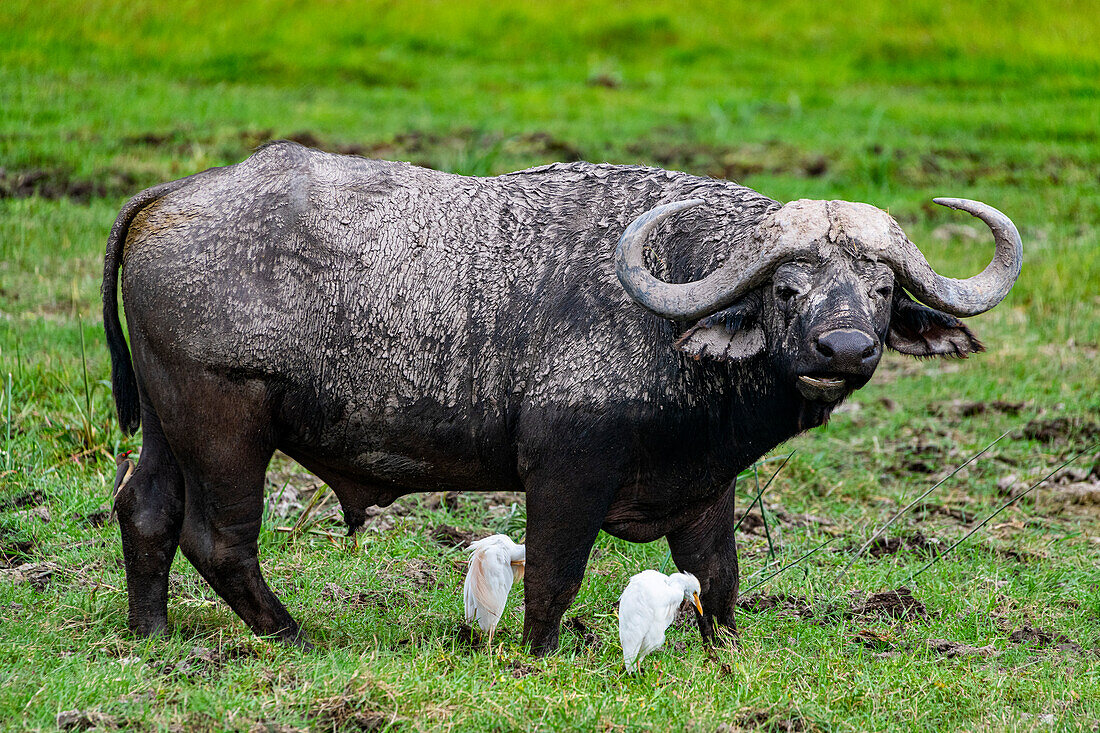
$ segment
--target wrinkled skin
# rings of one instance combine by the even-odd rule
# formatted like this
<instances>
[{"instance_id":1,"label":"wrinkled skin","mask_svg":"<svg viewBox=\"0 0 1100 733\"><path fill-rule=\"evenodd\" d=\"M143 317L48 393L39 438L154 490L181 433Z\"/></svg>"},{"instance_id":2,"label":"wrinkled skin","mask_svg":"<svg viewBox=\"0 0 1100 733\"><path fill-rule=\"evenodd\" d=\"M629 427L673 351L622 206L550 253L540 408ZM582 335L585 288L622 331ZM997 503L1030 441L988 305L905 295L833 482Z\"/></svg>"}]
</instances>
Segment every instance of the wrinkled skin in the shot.
<instances>
[{"instance_id":1,"label":"wrinkled skin","mask_svg":"<svg viewBox=\"0 0 1100 733\"><path fill-rule=\"evenodd\" d=\"M282 142L264 147L243 163L149 189L126 205L111 234L104 277L104 311L121 425L145 428L138 470L118 497L132 629L149 635L166 629L168 569L178 547L254 632L299 642L301 629L266 585L256 559L265 469L276 448L290 455L333 487L352 533L364 524L365 509L417 491L526 491L528 512L524 638L538 655L556 649L560 619L578 591L598 531L639 543L667 536L677 567L701 580L703 637L713 638L716 623L733 629L738 578L733 516L735 475L780 442L824 422L840 399L869 380L885 345L913 355L965 354L982 348L960 321L909 300L885 266L860 254L860 236L881 236L882 226L857 227L845 204L784 206L737 184L634 166L556 165L493 178L465 178L400 164L329 155ZM645 312L624 295L611 261L616 241L630 220L653 205L690 196L707 202L659 228L652 242L650 269L670 283L697 279L768 232L767 224L792 216L787 231L819 242L817 260L784 263L769 282L728 308L692 323L675 323ZM118 321L115 285L120 264L134 369Z\"/></svg>"}]
</instances>

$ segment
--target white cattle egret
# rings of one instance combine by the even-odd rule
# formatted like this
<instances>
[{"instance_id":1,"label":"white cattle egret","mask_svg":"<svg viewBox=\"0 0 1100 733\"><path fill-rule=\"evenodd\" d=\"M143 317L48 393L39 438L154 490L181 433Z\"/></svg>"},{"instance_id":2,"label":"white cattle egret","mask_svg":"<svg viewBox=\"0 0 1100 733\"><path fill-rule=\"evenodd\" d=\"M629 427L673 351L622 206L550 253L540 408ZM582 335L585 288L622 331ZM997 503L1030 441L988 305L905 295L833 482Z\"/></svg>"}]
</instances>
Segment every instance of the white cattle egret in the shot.
<instances>
[{"instance_id":1,"label":"white cattle egret","mask_svg":"<svg viewBox=\"0 0 1100 733\"><path fill-rule=\"evenodd\" d=\"M627 671L634 672L642 658L663 645L665 638L665 631L675 618L681 602L686 599L692 600L699 613L703 613L699 597L700 583L694 575L687 573L677 573L667 576L655 570L646 570L633 576L620 598L619 609L619 633Z\"/></svg>"},{"instance_id":2,"label":"white cattle egret","mask_svg":"<svg viewBox=\"0 0 1100 733\"><path fill-rule=\"evenodd\" d=\"M525 562L525 546L516 544L506 535L498 534L470 543L469 548L472 553L464 585L465 618L467 622L477 622L482 631L488 631L490 643L503 612L511 586L523 577Z\"/></svg>"}]
</instances>

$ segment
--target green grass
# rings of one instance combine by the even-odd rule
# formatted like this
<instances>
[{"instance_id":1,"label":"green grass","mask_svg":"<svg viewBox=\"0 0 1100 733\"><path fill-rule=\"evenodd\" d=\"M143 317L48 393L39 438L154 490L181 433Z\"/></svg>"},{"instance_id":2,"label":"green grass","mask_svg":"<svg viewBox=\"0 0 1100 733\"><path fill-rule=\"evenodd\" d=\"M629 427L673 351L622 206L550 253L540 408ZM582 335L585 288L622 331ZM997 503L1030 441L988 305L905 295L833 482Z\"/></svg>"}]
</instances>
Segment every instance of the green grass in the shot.
<instances>
[{"instance_id":1,"label":"green grass","mask_svg":"<svg viewBox=\"0 0 1100 733\"><path fill-rule=\"evenodd\" d=\"M143 729L230 730L483 729L785 729L790 720L819 731L1095 729L1100 722L1100 550L1097 506L1068 503L1066 482L1040 488L912 582L926 558L914 551L861 560L838 582L854 546L925 487L1007 429L1015 432L928 498L935 504L984 516L1005 501L999 480L1033 481L1096 438L1100 412L1100 196L1100 17L1091 3L847 3L842 14L825 4L633 3L308 3L250 0L225 8L206 2L128 3L8 0L0 15L0 192L37 190L37 196L0 197L0 419L0 543L9 563L57 563L43 587L0 579L0 728L51 729L60 711L76 709ZM940 271L962 277L985 265L992 248L943 225L971 225L972 219L929 204L937 194L983 199L1011 215L1025 237L1024 274L1005 303L972 323L990 350L962 363L887 358L849 410L777 452L798 451L765 497L781 564L835 535L830 546L762 588L812 601L811 619L778 609L740 612L741 646L707 650L691 629L678 629L637 678L623 674L612 607L630 574L666 561L665 542L634 545L603 537L571 617L579 617L599 641L592 647L567 630L557 656L531 660L519 646L518 588L493 650L473 649L458 639L462 555L429 538L435 524L523 532L471 494L449 510L411 499L391 530L369 533L359 550L310 533L291 539L273 530L295 518L267 517L260 554L270 583L320 647L307 654L254 638L181 557L173 569L170 638L144 642L129 635L117 524L93 528L83 517L108 501L116 453L141 444L119 434L113 414L97 296L106 234L124 199L147 185L241 159L266 138L286 137L483 176L563 158L649 163L736 179L774 197L861 199L891 210ZM907 583L929 616L907 620L842 614L860 596ZM921 533L946 545L967 531L959 519L928 510L901 519L896 535ZM1011 633L1027 624L1067 636L1085 651L1013 643ZM742 532L743 584L772 560L762 534ZM929 638L994 648L995 655L948 658L929 647ZM51 514L48 524L9 503L34 491ZM1035 440L1028 423L1070 420L1051 443ZM1079 460L1081 482L1100 482L1095 452ZM310 481L280 462L293 486ZM369 595L349 606L341 592Z\"/></svg>"}]
</instances>

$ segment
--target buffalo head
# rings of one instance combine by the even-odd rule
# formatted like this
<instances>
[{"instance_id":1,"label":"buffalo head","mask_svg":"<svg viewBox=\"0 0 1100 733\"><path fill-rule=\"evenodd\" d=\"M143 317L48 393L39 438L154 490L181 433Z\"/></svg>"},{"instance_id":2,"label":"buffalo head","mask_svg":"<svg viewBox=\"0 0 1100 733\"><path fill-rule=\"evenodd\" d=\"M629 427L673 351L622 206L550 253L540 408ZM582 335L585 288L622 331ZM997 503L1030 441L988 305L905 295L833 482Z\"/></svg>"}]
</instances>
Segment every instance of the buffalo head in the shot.
<instances>
[{"instance_id":1,"label":"buffalo head","mask_svg":"<svg viewBox=\"0 0 1100 733\"><path fill-rule=\"evenodd\" d=\"M1020 272L1023 250L1017 229L1005 215L983 203L961 199L934 199L938 203L974 214L991 227L996 243L994 258L982 273L962 281L938 275L892 217L871 205L850 202L801 200L788 203L767 216L724 264L702 280L677 285L656 279L643 264L643 242L663 218L704 202L694 199L659 206L638 217L623 233L616 252L617 275L627 293L648 310L667 319L694 321L675 346L696 358L742 361L767 353L773 372L826 414L829 408L871 378L885 346L916 356L964 356L983 347L957 316L972 316L992 308L1005 297Z\"/></svg>"}]
</instances>

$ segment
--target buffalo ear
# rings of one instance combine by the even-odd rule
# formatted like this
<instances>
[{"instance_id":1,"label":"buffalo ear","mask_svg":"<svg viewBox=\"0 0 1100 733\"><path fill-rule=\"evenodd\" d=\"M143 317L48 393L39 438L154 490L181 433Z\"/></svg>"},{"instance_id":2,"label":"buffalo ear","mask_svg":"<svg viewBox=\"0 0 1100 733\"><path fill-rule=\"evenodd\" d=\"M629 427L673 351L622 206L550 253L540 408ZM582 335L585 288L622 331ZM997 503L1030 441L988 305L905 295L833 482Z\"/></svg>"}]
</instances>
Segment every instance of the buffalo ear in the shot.
<instances>
[{"instance_id":1,"label":"buffalo ear","mask_svg":"<svg viewBox=\"0 0 1100 733\"><path fill-rule=\"evenodd\" d=\"M760 321L761 299L754 293L728 308L699 320L676 341L674 348L697 359L704 357L725 361L740 361L749 359L764 351L765 340Z\"/></svg>"},{"instance_id":2,"label":"buffalo ear","mask_svg":"<svg viewBox=\"0 0 1100 733\"><path fill-rule=\"evenodd\" d=\"M887 346L901 353L921 357L940 356L965 358L968 354L984 351L984 347L970 329L955 317L918 303L908 296L901 288L897 288L894 295L890 325L886 340Z\"/></svg>"}]
</instances>

